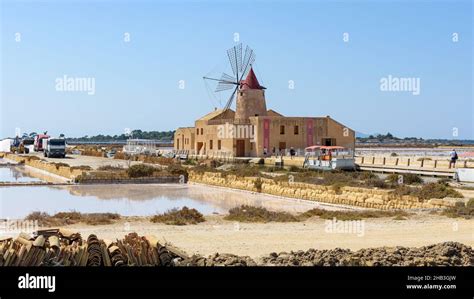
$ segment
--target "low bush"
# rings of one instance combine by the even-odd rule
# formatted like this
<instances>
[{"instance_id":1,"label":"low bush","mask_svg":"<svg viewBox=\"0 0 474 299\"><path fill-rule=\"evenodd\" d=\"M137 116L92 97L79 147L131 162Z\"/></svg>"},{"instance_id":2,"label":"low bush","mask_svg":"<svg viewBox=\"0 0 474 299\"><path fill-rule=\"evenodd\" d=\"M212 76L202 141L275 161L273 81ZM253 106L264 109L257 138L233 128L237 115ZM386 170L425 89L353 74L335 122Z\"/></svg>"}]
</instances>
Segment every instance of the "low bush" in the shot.
<instances>
[{"instance_id":1,"label":"low bush","mask_svg":"<svg viewBox=\"0 0 474 299\"><path fill-rule=\"evenodd\" d=\"M260 177L258 178L254 181L254 186L257 191L257 192L261 192L262 190L262 186L263 182L261 178Z\"/></svg>"},{"instance_id":2,"label":"low bush","mask_svg":"<svg viewBox=\"0 0 474 299\"><path fill-rule=\"evenodd\" d=\"M187 159L181 164L186 165L197 165L197 161L193 159Z\"/></svg>"},{"instance_id":3,"label":"low bush","mask_svg":"<svg viewBox=\"0 0 474 299\"><path fill-rule=\"evenodd\" d=\"M469 219L474 218L474 199L469 199L469 201L465 203L463 202L456 202L455 206L445 209L442 214L447 216L449 217L456 218L461 217L467 219Z\"/></svg>"},{"instance_id":4,"label":"low bush","mask_svg":"<svg viewBox=\"0 0 474 299\"><path fill-rule=\"evenodd\" d=\"M378 178L377 175L371 172L353 172L353 177L357 179L364 180L372 179L374 178Z\"/></svg>"},{"instance_id":5,"label":"low bush","mask_svg":"<svg viewBox=\"0 0 474 299\"><path fill-rule=\"evenodd\" d=\"M331 219L335 218L338 220L360 220L366 218L371 218L394 217L400 216L405 217L411 215L406 212L401 210L383 211L378 210L356 211L334 211L315 208L307 211L299 215L299 219L304 220L316 216L323 219Z\"/></svg>"},{"instance_id":6,"label":"low bush","mask_svg":"<svg viewBox=\"0 0 474 299\"><path fill-rule=\"evenodd\" d=\"M288 170L288 171L293 172L300 172L301 169L299 167L295 166L290 166Z\"/></svg>"},{"instance_id":7,"label":"low bush","mask_svg":"<svg viewBox=\"0 0 474 299\"><path fill-rule=\"evenodd\" d=\"M116 165L118 166L110 165L105 165L98 167L98 170L101 171L123 171L124 169L123 167Z\"/></svg>"},{"instance_id":8,"label":"low bush","mask_svg":"<svg viewBox=\"0 0 474 299\"><path fill-rule=\"evenodd\" d=\"M155 215L150 219L151 222L156 223L163 223L169 225L182 225L195 224L206 221L204 217L200 212L192 208L190 209L186 206L181 209L177 209L175 208L164 213Z\"/></svg>"},{"instance_id":9,"label":"low bush","mask_svg":"<svg viewBox=\"0 0 474 299\"><path fill-rule=\"evenodd\" d=\"M36 211L29 214L24 220L38 221L38 225L43 226L61 226L73 224L82 222L91 225L109 224L116 220L120 219L120 215L115 213L82 213L74 211L66 212L60 212L53 215L52 216L47 213L43 212Z\"/></svg>"},{"instance_id":10,"label":"low bush","mask_svg":"<svg viewBox=\"0 0 474 299\"><path fill-rule=\"evenodd\" d=\"M403 178L403 184L408 184L406 185L415 184L419 184L423 183L423 182L422 178L419 175L408 173L401 175ZM398 184L400 175L395 173L394 174L390 174L387 178L387 182L388 181L393 184Z\"/></svg>"},{"instance_id":11,"label":"low bush","mask_svg":"<svg viewBox=\"0 0 474 299\"><path fill-rule=\"evenodd\" d=\"M143 164L138 164L130 166L127 170L127 173L129 177L133 178L144 177L148 177L152 176L157 169L154 167L149 165Z\"/></svg>"},{"instance_id":12,"label":"low bush","mask_svg":"<svg viewBox=\"0 0 474 299\"><path fill-rule=\"evenodd\" d=\"M396 187L391 193L392 194L399 197L406 195L413 195L416 193L417 189L413 187L411 187L404 185L400 185Z\"/></svg>"},{"instance_id":13,"label":"low bush","mask_svg":"<svg viewBox=\"0 0 474 299\"><path fill-rule=\"evenodd\" d=\"M264 222L262 223L271 222L295 222L299 221L297 217L289 213L285 212L279 212L269 211L262 207L256 207L245 205L241 205L243 206L233 208L229 210L229 214L224 217L225 220L244 222Z\"/></svg>"},{"instance_id":14,"label":"low bush","mask_svg":"<svg viewBox=\"0 0 474 299\"><path fill-rule=\"evenodd\" d=\"M342 194L342 187L346 186L342 183L338 182L336 183L335 183L331 186L332 190L334 190L336 194Z\"/></svg>"},{"instance_id":15,"label":"low bush","mask_svg":"<svg viewBox=\"0 0 474 299\"><path fill-rule=\"evenodd\" d=\"M178 176L183 175L186 179L187 181L188 176L188 172L186 168L178 164L170 164L166 169L166 170L169 174Z\"/></svg>"},{"instance_id":16,"label":"low bush","mask_svg":"<svg viewBox=\"0 0 474 299\"><path fill-rule=\"evenodd\" d=\"M366 180L365 182L366 186L380 188L384 189L389 187L385 182L385 181L377 177L375 178L371 178Z\"/></svg>"},{"instance_id":17,"label":"low bush","mask_svg":"<svg viewBox=\"0 0 474 299\"><path fill-rule=\"evenodd\" d=\"M446 185L441 183L430 183L423 186L416 192L416 196L420 198L421 199L442 198L449 197L459 198L463 198L463 195L457 191Z\"/></svg>"},{"instance_id":18,"label":"low bush","mask_svg":"<svg viewBox=\"0 0 474 299\"><path fill-rule=\"evenodd\" d=\"M425 200L433 198L443 198L448 197L459 198L463 198L463 195L445 184L439 183L430 183L418 188L416 187L411 187L403 185L397 186L393 192L391 193L397 196L410 195L415 196L422 200Z\"/></svg>"}]
</instances>

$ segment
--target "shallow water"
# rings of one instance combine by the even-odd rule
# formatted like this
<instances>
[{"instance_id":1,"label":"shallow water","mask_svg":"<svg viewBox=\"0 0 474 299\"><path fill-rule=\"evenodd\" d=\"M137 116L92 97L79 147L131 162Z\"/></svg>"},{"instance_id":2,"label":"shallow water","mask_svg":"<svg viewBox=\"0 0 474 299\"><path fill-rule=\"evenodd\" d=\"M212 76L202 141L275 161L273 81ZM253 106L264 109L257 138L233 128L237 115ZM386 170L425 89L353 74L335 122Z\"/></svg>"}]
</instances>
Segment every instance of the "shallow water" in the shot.
<instances>
[{"instance_id":1,"label":"shallow water","mask_svg":"<svg viewBox=\"0 0 474 299\"><path fill-rule=\"evenodd\" d=\"M161 213L173 208L180 208L184 206L196 209L206 215L217 213L223 214L232 208L244 204L264 207L270 210L283 210L289 212L302 212L317 207L325 207L329 209L337 209L334 207L321 205L315 202L301 200L280 198L272 196L198 185L156 184L145 185L125 184L115 185L84 185L62 186L24 186L0 187L0 218L19 219L34 211L46 212L50 214L72 210L84 213L103 212L117 213L124 216L148 216L159 212Z\"/></svg>"},{"instance_id":2,"label":"shallow water","mask_svg":"<svg viewBox=\"0 0 474 299\"><path fill-rule=\"evenodd\" d=\"M9 166L7 167L0 167L0 182L14 182L18 183L22 182L40 182L41 180L40 178L34 177L26 170L25 170L24 166Z\"/></svg>"}]
</instances>

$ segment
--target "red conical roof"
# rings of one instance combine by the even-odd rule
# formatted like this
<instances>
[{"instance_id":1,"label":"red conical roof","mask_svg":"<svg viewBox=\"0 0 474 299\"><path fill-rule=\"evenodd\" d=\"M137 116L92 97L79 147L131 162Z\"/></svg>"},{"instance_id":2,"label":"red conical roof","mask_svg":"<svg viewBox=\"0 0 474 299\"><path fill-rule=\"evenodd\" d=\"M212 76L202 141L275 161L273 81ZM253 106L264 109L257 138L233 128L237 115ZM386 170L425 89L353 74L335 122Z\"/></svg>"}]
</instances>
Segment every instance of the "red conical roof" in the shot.
<instances>
[{"instance_id":1,"label":"red conical roof","mask_svg":"<svg viewBox=\"0 0 474 299\"><path fill-rule=\"evenodd\" d=\"M252 66L251 68L246 78L246 79L241 81L241 89L263 89L263 88L259 83L254 72Z\"/></svg>"}]
</instances>

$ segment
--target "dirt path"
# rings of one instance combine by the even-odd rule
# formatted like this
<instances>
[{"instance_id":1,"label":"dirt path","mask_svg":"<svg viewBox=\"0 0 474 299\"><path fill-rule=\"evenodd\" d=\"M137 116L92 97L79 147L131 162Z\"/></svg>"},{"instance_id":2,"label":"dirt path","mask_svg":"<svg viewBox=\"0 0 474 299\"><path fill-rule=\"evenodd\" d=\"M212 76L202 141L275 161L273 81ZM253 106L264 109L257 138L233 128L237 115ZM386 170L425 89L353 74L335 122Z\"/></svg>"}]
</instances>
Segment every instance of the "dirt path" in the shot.
<instances>
[{"instance_id":1,"label":"dirt path","mask_svg":"<svg viewBox=\"0 0 474 299\"><path fill-rule=\"evenodd\" d=\"M256 258L268 253L295 250L306 250L310 248L327 249L338 247L356 250L363 248L389 246L422 246L447 241L456 241L474 247L474 220L454 219L441 216L424 214L411 216L408 220L394 220L390 218L370 219L365 220L363 230L352 233L332 233L326 231L326 220L315 218L299 223L269 223L265 224L241 223L222 220L222 216L208 216L206 222L197 225L179 226L172 226L150 223L147 218L132 217L111 225L92 226L80 225L72 225L67 228L80 231L84 236L93 233L104 239L113 240L133 231L143 235L153 235L170 242L189 253L196 253L207 255L217 252L244 255Z\"/></svg>"}]
</instances>

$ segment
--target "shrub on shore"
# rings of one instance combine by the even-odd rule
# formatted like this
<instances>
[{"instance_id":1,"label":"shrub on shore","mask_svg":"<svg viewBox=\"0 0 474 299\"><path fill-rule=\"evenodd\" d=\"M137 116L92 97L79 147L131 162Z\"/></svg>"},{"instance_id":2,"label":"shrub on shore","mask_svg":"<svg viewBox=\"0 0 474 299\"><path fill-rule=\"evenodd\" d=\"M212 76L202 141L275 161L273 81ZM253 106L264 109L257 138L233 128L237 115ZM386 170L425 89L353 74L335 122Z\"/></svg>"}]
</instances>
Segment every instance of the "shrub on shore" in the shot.
<instances>
[{"instance_id":1,"label":"shrub on shore","mask_svg":"<svg viewBox=\"0 0 474 299\"><path fill-rule=\"evenodd\" d=\"M233 208L229 210L229 214L224 217L225 220L244 222L261 222L265 223L270 222L295 222L299 221L297 217L289 213L285 212L279 212L269 211L262 207L257 207L245 205L241 205L243 206Z\"/></svg>"},{"instance_id":2,"label":"shrub on shore","mask_svg":"<svg viewBox=\"0 0 474 299\"><path fill-rule=\"evenodd\" d=\"M61 212L51 215L45 212L35 211L26 216L24 220L37 221L40 226L61 226L73 224L82 222L91 225L109 224L116 220L120 219L120 215L115 213L82 213L74 211L68 212Z\"/></svg>"},{"instance_id":3,"label":"shrub on shore","mask_svg":"<svg viewBox=\"0 0 474 299\"><path fill-rule=\"evenodd\" d=\"M457 191L450 187L445 184L439 183L430 183L425 185L416 192L416 196L420 198L420 199L441 198L450 197L459 198L463 198L463 195Z\"/></svg>"},{"instance_id":4,"label":"shrub on shore","mask_svg":"<svg viewBox=\"0 0 474 299\"><path fill-rule=\"evenodd\" d=\"M339 220L360 220L366 218L398 217L404 217L409 216L409 213L401 210L392 210L388 211L374 210L352 211L334 211L315 208L307 211L299 215L299 219L304 220L316 216L323 219L331 219L335 218Z\"/></svg>"},{"instance_id":5,"label":"shrub on shore","mask_svg":"<svg viewBox=\"0 0 474 299\"><path fill-rule=\"evenodd\" d=\"M127 170L127 173L129 177L133 178L144 177L148 177L152 176L155 171L157 171L158 170L154 167L149 165L143 164L138 164L130 166Z\"/></svg>"},{"instance_id":6,"label":"shrub on shore","mask_svg":"<svg viewBox=\"0 0 474 299\"><path fill-rule=\"evenodd\" d=\"M448 197L459 198L463 198L463 195L457 191L445 184L437 182L439 183L431 183L424 185L420 188L416 187L411 187L403 185L398 186L392 193L397 196L410 195L418 197L421 200L425 200L433 198L443 198Z\"/></svg>"},{"instance_id":7,"label":"shrub on shore","mask_svg":"<svg viewBox=\"0 0 474 299\"><path fill-rule=\"evenodd\" d=\"M102 171L123 171L124 169L124 168L120 166L108 165L104 165L97 168L99 169L97 170Z\"/></svg>"},{"instance_id":8,"label":"shrub on shore","mask_svg":"<svg viewBox=\"0 0 474 299\"><path fill-rule=\"evenodd\" d=\"M256 188L257 192L262 192L262 188L263 182L261 178L259 176L254 182L254 187Z\"/></svg>"},{"instance_id":9,"label":"shrub on shore","mask_svg":"<svg viewBox=\"0 0 474 299\"><path fill-rule=\"evenodd\" d=\"M467 219L469 219L474 218L474 198L471 198L466 204L463 202L456 202L455 206L445 209L442 214L447 216L449 217L456 218L461 217Z\"/></svg>"},{"instance_id":10,"label":"shrub on shore","mask_svg":"<svg viewBox=\"0 0 474 299\"><path fill-rule=\"evenodd\" d=\"M155 215L150 219L151 222L156 223L163 223L169 225L180 225L197 224L206 221L204 217L200 212L193 208L189 209L189 208L185 206L181 209L175 208L164 213Z\"/></svg>"},{"instance_id":11,"label":"shrub on shore","mask_svg":"<svg viewBox=\"0 0 474 299\"><path fill-rule=\"evenodd\" d=\"M407 173L402 175L403 179L403 184L408 184L406 185L415 184L419 184L423 183L423 179L418 175L410 173ZM387 181L388 181L393 184L398 184L400 174L393 173L395 174L391 174L387 177Z\"/></svg>"},{"instance_id":12,"label":"shrub on shore","mask_svg":"<svg viewBox=\"0 0 474 299\"><path fill-rule=\"evenodd\" d=\"M188 174L187 169L178 164L170 164L166 169L168 173L175 175L183 175L187 176Z\"/></svg>"}]
</instances>

